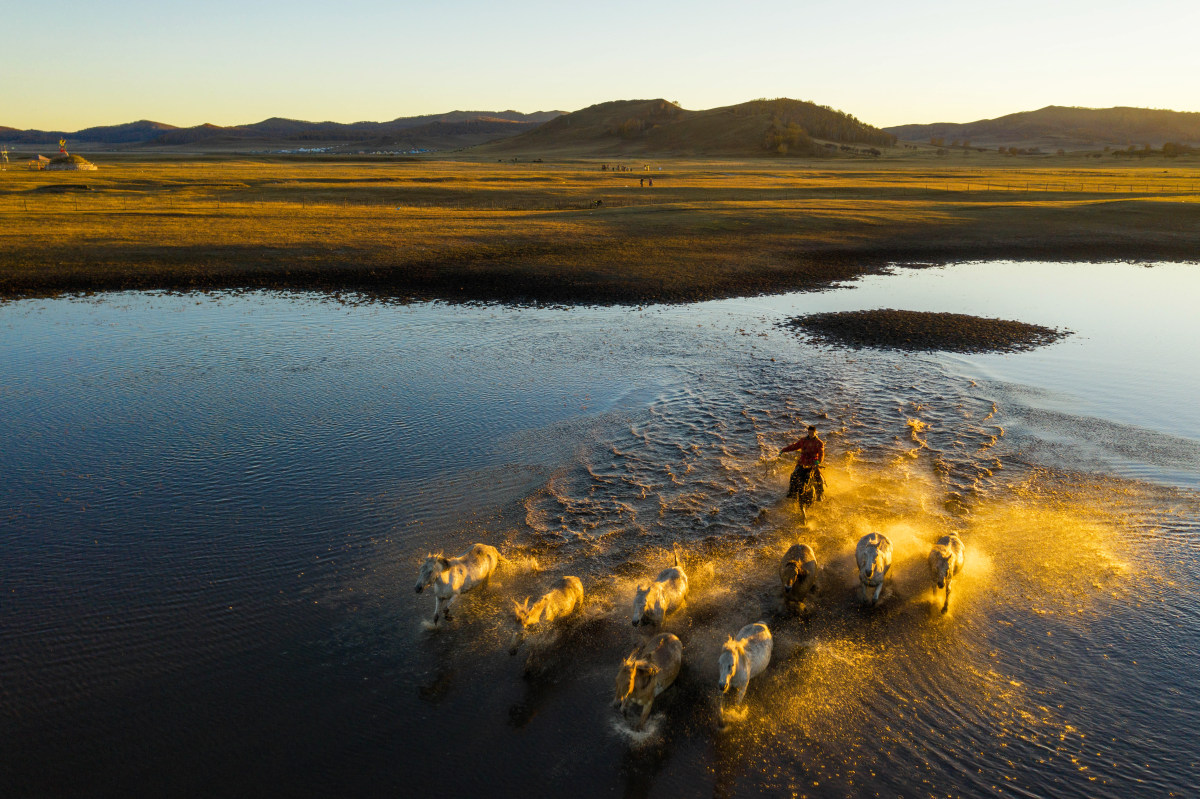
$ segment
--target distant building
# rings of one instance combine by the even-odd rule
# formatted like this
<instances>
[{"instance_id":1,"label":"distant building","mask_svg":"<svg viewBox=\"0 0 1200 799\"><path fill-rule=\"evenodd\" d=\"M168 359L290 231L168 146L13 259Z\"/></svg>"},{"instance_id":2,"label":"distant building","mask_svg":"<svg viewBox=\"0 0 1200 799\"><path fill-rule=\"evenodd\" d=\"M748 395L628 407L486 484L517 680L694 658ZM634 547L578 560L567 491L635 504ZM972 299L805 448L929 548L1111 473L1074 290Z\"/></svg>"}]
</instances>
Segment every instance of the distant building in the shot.
<instances>
[{"instance_id":1,"label":"distant building","mask_svg":"<svg viewBox=\"0 0 1200 799\"><path fill-rule=\"evenodd\" d=\"M50 159L44 156L38 155L36 157L28 162L28 168L34 170L41 170L46 168L50 162Z\"/></svg>"}]
</instances>

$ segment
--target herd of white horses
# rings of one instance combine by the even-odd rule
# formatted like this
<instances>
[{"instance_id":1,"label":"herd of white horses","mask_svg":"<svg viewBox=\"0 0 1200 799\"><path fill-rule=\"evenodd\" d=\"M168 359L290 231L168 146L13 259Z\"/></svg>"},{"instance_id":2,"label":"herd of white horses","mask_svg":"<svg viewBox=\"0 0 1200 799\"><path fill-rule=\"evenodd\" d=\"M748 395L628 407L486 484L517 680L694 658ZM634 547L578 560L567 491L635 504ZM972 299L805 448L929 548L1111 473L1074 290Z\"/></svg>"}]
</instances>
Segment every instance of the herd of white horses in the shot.
<instances>
[{"instance_id":1,"label":"herd of white horses","mask_svg":"<svg viewBox=\"0 0 1200 799\"><path fill-rule=\"evenodd\" d=\"M654 700L674 682L682 665L683 644L676 635L662 631L643 642L620 663L615 684L614 706L627 718L635 704L641 711L636 727L641 730L649 717ZM486 582L504 559L495 547L478 543L458 557L429 554L420 569L415 592L431 588L435 598L433 626L451 618L450 611L459 596ZM721 710L732 692L734 707L742 704L751 679L764 671L770 663L773 644L771 633L764 622L747 624L725 642L718 660L718 684ZM554 624L580 611L585 593L581 579L566 575L533 604L513 602L516 629L510 643L510 653L514 655L528 634L549 630ZM637 585L632 604L632 626L661 627L668 616L683 607L688 591L688 577L675 550L673 565L661 571L653 582ZM885 535L876 532L864 536L856 543L856 560L863 603L878 605L892 564L892 543ZM796 543L785 552L779 571L784 598L790 605L801 606L818 588L818 567L813 547ZM952 579L963 569L965 545L956 534L940 537L929 552L928 562L934 590L944 592L943 614L949 609Z\"/></svg>"}]
</instances>

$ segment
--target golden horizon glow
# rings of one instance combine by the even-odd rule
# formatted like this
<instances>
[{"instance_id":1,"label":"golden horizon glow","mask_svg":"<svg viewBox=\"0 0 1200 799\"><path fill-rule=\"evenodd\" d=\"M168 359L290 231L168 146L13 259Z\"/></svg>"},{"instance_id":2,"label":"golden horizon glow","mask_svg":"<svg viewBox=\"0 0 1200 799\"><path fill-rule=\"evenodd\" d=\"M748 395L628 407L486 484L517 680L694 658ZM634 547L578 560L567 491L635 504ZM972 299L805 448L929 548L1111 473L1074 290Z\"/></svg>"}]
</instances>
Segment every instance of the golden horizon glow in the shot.
<instances>
[{"instance_id":1,"label":"golden horizon glow","mask_svg":"<svg viewBox=\"0 0 1200 799\"><path fill-rule=\"evenodd\" d=\"M196 9L137 1L114 6L69 0L60 15L76 24L49 24L32 5L13 13L0 67L8 76L0 109L0 126L70 131L147 119L180 127L249 124L274 116L309 121L378 121L455 110L574 110L609 100L663 97L691 109L719 107L762 97L791 97L831 105L874 125L972 121L1054 105L1097 107L1127 106L1196 110L1192 32L1200 26L1200 7L1153 1L1133 12L1112 2L1012 3L974 14L925 1L896 5L870 0L850 14L834 6L806 8L771 0L735 14L714 2L640 4L618 0L601 14L534 0L500 8L465 0L426 7L398 7L371 0L354 0L336 9L320 3L238 5L220 0Z\"/></svg>"}]
</instances>

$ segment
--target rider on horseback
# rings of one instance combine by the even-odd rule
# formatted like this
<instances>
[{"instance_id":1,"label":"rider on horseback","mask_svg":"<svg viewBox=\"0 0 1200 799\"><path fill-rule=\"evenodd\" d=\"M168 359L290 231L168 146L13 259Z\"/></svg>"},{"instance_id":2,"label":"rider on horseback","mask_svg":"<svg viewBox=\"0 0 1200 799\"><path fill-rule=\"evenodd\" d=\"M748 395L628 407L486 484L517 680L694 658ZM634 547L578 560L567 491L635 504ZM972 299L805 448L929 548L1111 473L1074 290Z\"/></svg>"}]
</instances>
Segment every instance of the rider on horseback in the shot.
<instances>
[{"instance_id":1,"label":"rider on horseback","mask_svg":"<svg viewBox=\"0 0 1200 799\"><path fill-rule=\"evenodd\" d=\"M814 491L814 498L817 502L822 498L824 490L824 482L819 468L824 458L824 443L817 435L817 427L810 424L807 429L807 435L782 449L780 454L799 450L799 456L796 467L791 476L787 497L800 500L800 493L811 475Z\"/></svg>"}]
</instances>

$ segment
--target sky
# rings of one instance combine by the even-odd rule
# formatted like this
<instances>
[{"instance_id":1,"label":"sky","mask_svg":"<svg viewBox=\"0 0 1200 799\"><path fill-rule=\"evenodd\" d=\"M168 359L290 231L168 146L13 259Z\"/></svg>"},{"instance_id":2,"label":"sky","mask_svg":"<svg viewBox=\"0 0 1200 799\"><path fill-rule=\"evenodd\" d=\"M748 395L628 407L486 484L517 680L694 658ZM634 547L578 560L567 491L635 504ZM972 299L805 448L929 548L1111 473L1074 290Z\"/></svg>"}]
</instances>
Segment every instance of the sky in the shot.
<instances>
[{"instance_id":1,"label":"sky","mask_svg":"<svg viewBox=\"0 0 1200 799\"><path fill-rule=\"evenodd\" d=\"M147 119L179 126L244 124L275 116L314 121L377 121L454 110L570 111L608 100L663 98L693 110L729 105L763 97L789 97L831 106L876 126L944 121L965 122L1054 105L1105 107L1123 105L1200 112L1200 4L1191 0L1131 2L1056 0L971 3L861 0L852 3L761 0L668 2L497 0L341 0L264 0L175 2L64 0L52 5L21 4L0 16L0 126L66 131Z\"/></svg>"}]
</instances>

